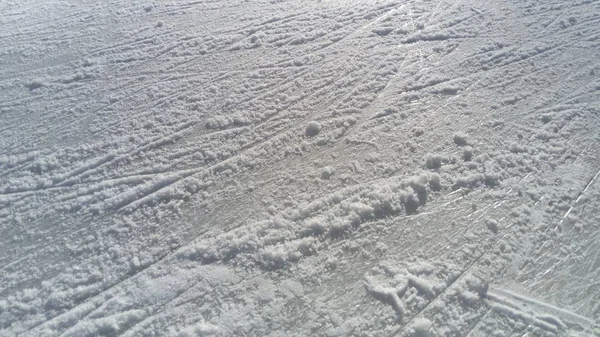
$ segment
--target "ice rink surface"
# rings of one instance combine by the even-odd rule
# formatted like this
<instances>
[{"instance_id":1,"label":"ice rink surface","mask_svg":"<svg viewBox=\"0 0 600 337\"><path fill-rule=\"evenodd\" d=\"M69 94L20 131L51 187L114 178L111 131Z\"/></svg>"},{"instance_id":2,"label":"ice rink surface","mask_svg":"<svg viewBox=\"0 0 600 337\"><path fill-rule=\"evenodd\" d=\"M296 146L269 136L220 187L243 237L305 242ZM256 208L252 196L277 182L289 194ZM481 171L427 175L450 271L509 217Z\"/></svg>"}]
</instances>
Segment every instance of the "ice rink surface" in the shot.
<instances>
[{"instance_id":1,"label":"ice rink surface","mask_svg":"<svg viewBox=\"0 0 600 337\"><path fill-rule=\"evenodd\" d=\"M600 1L440 1L295 0L155 1L7 1L0 3L0 336L361 336L497 336L600 336Z\"/></svg>"}]
</instances>

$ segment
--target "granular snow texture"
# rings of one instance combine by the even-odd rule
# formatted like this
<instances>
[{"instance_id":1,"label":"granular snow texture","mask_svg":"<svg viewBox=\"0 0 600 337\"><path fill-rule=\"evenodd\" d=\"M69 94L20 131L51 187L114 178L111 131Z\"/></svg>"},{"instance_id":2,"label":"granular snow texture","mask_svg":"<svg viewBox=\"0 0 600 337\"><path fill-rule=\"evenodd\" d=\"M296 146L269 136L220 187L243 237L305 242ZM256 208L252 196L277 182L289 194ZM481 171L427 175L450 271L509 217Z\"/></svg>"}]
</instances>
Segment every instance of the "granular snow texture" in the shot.
<instances>
[{"instance_id":1,"label":"granular snow texture","mask_svg":"<svg viewBox=\"0 0 600 337\"><path fill-rule=\"evenodd\" d=\"M599 336L600 306L600 145L600 1L340 1L273 0L173 1L26 1L0 1L0 336Z\"/></svg>"}]
</instances>

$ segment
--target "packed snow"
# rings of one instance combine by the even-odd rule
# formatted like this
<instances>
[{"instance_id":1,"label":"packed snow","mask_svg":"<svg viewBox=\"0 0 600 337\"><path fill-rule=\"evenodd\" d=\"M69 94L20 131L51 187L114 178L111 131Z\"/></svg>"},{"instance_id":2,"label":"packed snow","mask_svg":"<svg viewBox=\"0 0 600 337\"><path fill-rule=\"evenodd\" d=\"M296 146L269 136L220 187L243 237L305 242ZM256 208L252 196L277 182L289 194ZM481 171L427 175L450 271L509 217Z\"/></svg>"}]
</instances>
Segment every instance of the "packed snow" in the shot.
<instances>
[{"instance_id":1,"label":"packed snow","mask_svg":"<svg viewBox=\"0 0 600 337\"><path fill-rule=\"evenodd\" d=\"M330 0L116 1L0 1L0 299L0 336L545 336L600 336L600 1L468 1Z\"/></svg>"}]
</instances>

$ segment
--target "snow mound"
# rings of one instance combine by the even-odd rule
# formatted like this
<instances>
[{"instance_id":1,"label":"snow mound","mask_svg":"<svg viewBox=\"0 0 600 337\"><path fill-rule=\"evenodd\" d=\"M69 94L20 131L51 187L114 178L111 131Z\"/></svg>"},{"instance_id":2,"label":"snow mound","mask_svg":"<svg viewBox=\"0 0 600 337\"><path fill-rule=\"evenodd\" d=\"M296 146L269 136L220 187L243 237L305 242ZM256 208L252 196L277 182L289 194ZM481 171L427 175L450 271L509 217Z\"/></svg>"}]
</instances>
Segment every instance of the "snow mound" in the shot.
<instances>
[{"instance_id":1,"label":"snow mound","mask_svg":"<svg viewBox=\"0 0 600 337\"><path fill-rule=\"evenodd\" d=\"M319 134L322 128L321 124L315 121L310 121L307 125L305 129L305 135L309 137L313 137Z\"/></svg>"}]
</instances>

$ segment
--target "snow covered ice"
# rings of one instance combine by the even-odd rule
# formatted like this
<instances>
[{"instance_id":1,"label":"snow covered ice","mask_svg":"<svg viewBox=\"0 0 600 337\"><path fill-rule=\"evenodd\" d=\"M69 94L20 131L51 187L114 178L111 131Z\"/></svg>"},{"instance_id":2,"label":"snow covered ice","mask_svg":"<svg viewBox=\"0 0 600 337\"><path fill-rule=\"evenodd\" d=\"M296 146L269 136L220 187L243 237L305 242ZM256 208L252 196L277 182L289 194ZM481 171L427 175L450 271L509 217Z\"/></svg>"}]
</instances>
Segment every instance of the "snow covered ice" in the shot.
<instances>
[{"instance_id":1,"label":"snow covered ice","mask_svg":"<svg viewBox=\"0 0 600 337\"><path fill-rule=\"evenodd\" d=\"M62 1L0 1L0 336L600 336L600 1L413 1L384 0Z\"/></svg>"}]
</instances>

